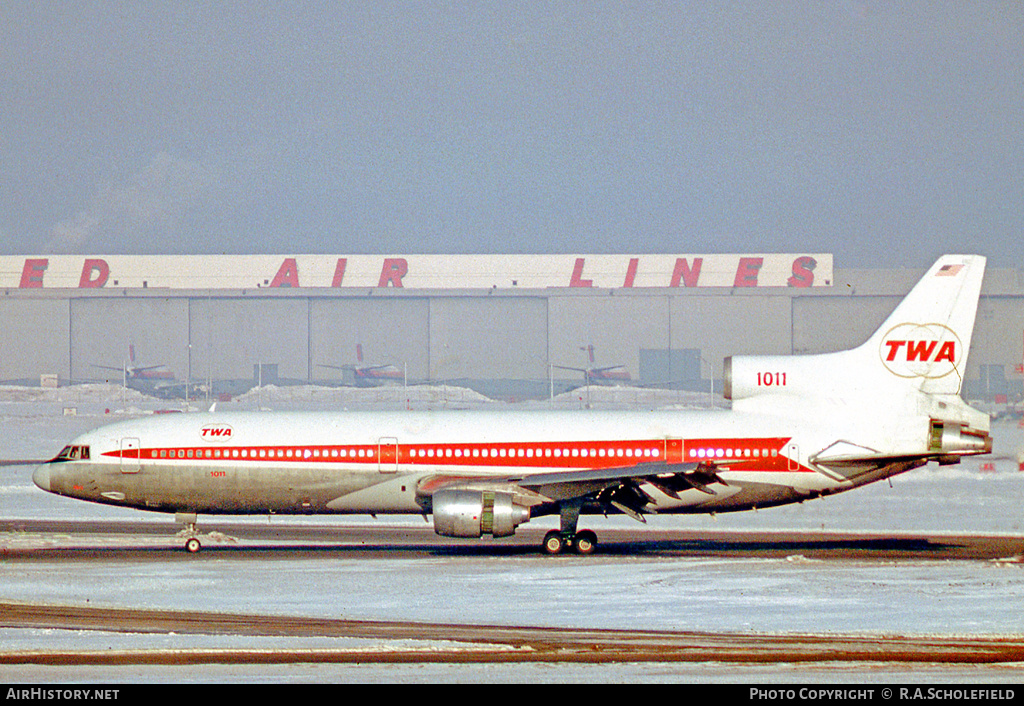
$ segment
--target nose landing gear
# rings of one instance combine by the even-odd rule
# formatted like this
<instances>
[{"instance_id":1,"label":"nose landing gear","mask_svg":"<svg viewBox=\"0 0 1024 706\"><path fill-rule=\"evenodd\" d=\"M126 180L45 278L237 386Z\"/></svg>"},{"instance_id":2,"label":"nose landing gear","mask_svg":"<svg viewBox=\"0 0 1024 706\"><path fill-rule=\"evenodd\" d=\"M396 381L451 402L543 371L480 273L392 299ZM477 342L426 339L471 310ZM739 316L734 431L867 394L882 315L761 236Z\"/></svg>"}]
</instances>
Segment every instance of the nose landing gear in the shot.
<instances>
[{"instance_id":1,"label":"nose landing gear","mask_svg":"<svg viewBox=\"0 0 1024 706\"><path fill-rule=\"evenodd\" d=\"M184 547L187 552L194 554L200 552L202 547L201 543L198 537L198 533L196 529L197 517L195 513L176 513L175 518L176 522L185 525L185 529L180 532L178 536L184 536L186 541Z\"/></svg>"}]
</instances>

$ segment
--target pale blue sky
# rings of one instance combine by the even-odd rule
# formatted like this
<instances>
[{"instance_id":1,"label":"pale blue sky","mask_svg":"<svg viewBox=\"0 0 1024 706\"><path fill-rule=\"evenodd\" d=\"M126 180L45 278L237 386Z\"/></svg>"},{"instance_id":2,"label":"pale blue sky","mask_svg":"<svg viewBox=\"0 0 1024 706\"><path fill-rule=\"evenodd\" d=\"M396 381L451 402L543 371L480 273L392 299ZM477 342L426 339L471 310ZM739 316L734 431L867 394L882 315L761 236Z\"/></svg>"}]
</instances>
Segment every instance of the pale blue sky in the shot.
<instances>
[{"instance_id":1,"label":"pale blue sky","mask_svg":"<svg viewBox=\"0 0 1024 706\"><path fill-rule=\"evenodd\" d=\"M926 266L942 251L980 251L997 267L1020 267L1024 256L1024 9L1020 2L543 2L373 2L8 2L0 5L0 233L2 254L121 253L822 252L836 253L836 267Z\"/></svg>"}]
</instances>

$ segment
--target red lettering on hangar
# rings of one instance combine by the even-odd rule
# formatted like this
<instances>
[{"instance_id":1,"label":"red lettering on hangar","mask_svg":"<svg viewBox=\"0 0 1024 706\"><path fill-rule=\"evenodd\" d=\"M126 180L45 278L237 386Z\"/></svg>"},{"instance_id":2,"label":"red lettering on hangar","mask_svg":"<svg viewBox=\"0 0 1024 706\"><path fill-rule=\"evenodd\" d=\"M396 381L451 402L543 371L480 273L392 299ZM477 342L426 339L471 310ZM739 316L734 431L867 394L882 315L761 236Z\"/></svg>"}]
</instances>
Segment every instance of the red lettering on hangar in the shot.
<instances>
[{"instance_id":1,"label":"red lettering on hangar","mask_svg":"<svg viewBox=\"0 0 1024 706\"><path fill-rule=\"evenodd\" d=\"M79 288L101 288L105 286L108 280L110 272L108 263L102 259L86 259L83 266L79 283Z\"/></svg>"},{"instance_id":2,"label":"red lettering on hangar","mask_svg":"<svg viewBox=\"0 0 1024 706\"><path fill-rule=\"evenodd\" d=\"M43 277L49 263L49 259L30 259L25 260L21 278L19 288L43 288Z\"/></svg>"},{"instance_id":3,"label":"red lettering on hangar","mask_svg":"<svg viewBox=\"0 0 1024 706\"><path fill-rule=\"evenodd\" d=\"M686 287L696 287L698 283L703 262L703 258L694 258L694 262L691 266L685 258L677 258L670 283L669 287L679 287L681 283Z\"/></svg>"},{"instance_id":4,"label":"red lettering on hangar","mask_svg":"<svg viewBox=\"0 0 1024 706\"><path fill-rule=\"evenodd\" d=\"M758 286L758 274L764 263L764 258L759 257L755 258L749 258L745 257L740 259L734 282L734 287L754 287Z\"/></svg>"},{"instance_id":5,"label":"red lettering on hangar","mask_svg":"<svg viewBox=\"0 0 1024 706\"><path fill-rule=\"evenodd\" d=\"M286 258L278 270L273 280L270 284L271 288L291 287L298 288L299 284L297 263L295 258Z\"/></svg>"},{"instance_id":6,"label":"red lettering on hangar","mask_svg":"<svg viewBox=\"0 0 1024 706\"><path fill-rule=\"evenodd\" d=\"M378 288L385 288L391 286L398 288L403 288L402 280L408 273L408 261L404 258L385 258L378 284Z\"/></svg>"},{"instance_id":7,"label":"red lettering on hangar","mask_svg":"<svg viewBox=\"0 0 1024 706\"><path fill-rule=\"evenodd\" d=\"M814 270L817 266L817 262L814 257L806 256L802 256L793 261L791 270L792 275L787 281L787 286L803 288L812 286L814 282Z\"/></svg>"}]
</instances>

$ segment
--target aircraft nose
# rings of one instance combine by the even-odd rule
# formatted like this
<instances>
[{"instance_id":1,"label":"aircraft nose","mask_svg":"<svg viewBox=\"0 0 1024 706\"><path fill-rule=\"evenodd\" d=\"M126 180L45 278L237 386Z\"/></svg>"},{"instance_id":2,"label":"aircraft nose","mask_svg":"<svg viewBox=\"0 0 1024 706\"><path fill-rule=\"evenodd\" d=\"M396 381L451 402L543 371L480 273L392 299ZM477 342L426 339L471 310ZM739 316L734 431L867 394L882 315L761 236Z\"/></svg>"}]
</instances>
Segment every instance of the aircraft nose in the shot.
<instances>
[{"instance_id":1,"label":"aircraft nose","mask_svg":"<svg viewBox=\"0 0 1024 706\"><path fill-rule=\"evenodd\" d=\"M45 491L49 492L51 491L50 482L50 469L49 465L39 465L33 473L32 478L33 481L36 486Z\"/></svg>"}]
</instances>

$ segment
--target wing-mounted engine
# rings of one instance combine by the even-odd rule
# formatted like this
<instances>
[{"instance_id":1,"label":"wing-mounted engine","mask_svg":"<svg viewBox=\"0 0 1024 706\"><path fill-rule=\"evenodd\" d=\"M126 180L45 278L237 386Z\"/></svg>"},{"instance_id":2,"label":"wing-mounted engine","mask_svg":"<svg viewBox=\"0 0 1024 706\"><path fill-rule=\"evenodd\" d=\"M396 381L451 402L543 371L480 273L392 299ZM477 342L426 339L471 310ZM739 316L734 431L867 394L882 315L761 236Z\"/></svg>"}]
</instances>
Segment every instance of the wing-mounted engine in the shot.
<instances>
[{"instance_id":1,"label":"wing-mounted engine","mask_svg":"<svg viewBox=\"0 0 1024 706\"><path fill-rule=\"evenodd\" d=\"M505 537L514 534L516 527L530 519L530 509L514 503L514 494L500 491L447 488L434 492L431 498L435 532L441 536L476 538L486 535Z\"/></svg>"}]
</instances>

